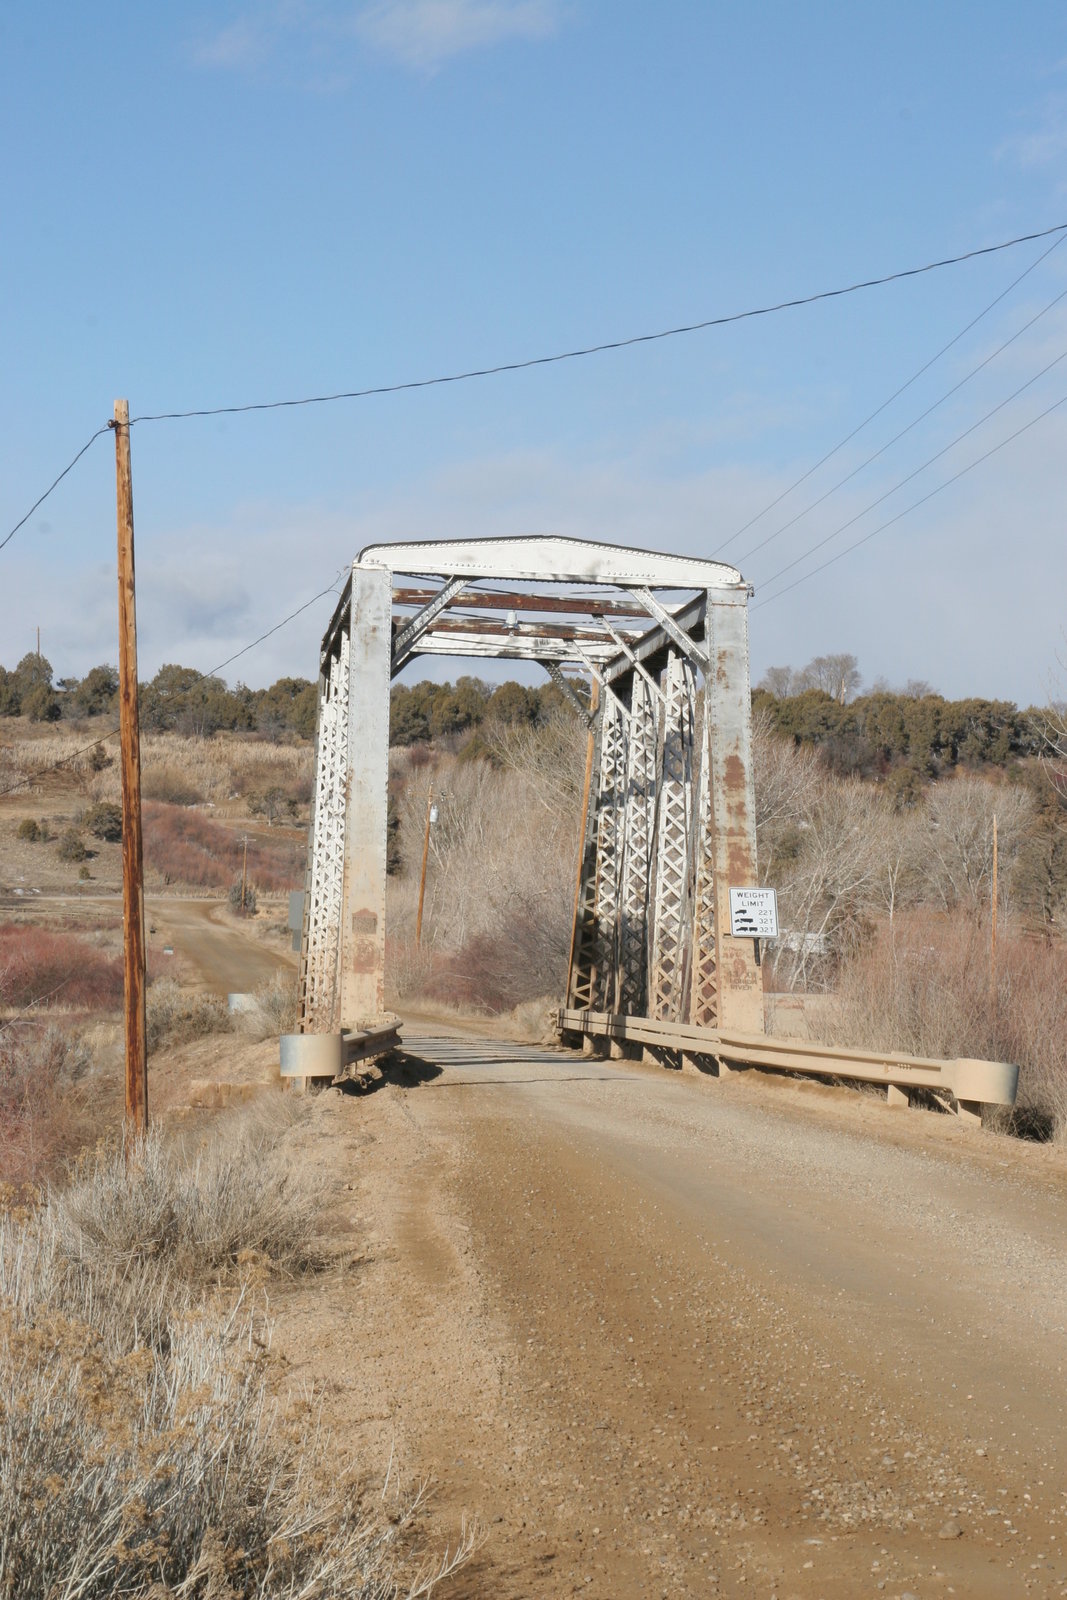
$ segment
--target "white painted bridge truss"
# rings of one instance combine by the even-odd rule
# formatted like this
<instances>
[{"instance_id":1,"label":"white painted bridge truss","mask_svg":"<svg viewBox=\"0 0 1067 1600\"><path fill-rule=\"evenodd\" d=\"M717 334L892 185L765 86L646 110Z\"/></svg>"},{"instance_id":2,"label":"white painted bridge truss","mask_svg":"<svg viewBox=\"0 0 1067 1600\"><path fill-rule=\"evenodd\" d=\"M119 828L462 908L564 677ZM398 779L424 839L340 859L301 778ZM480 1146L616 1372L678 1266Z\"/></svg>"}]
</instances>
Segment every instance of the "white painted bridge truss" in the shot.
<instances>
[{"instance_id":1,"label":"white painted bridge truss","mask_svg":"<svg viewBox=\"0 0 1067 1600\"><path fill-rule=\"evenodd\" d=\"M320 663L318 736L301 954L301 1032L326 1035L372 1025L384 1006L389 689L392 678L420 654L518 660L543 664L590 727L566 1007L763 1033L762 989L753 942L729 934L728 888L756 884L750 729L746 584L737 570L719 563L559 537L379 545L362 551L323 642Z\"/></svg>"}]
</instances>

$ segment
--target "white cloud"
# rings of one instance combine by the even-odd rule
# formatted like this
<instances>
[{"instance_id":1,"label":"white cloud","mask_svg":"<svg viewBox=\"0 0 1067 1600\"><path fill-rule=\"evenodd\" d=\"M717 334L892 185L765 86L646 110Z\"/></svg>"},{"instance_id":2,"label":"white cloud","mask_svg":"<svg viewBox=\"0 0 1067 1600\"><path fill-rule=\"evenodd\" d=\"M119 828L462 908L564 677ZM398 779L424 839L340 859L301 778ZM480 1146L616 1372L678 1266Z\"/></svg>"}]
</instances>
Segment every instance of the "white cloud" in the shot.
<instances>
[{"instance_id":1,"label":"white cloud","mask_svg":"<svg viewBox=\"0 0 1067 1600\"><path fill-rule=\"evenodd\" d=\"M1060 161L1067 152L1067 97L1056 95L1046 99L1032 127L1028 130L1011 136L1002 142L997 151L998 157L1026 170L1045 167Z\"/></svg>"},{"instance_id":2,"label":"white cloud","mask_svg":"<svg viewBox=\"0 0 1067 1600\"><path fill-rule=\"evenodd\" d=\"M229 70L247 70L261 66L269 55L273 45L273 30L264 18L241 17L201 43L196 50L196 58L202 65Z\"/></svg>"},{"instance_id":3,"label":"white cloud","mask_svg":"<svg viewBox=\"0 0 1067 1600\"><path fill-rule=\"evenodd\" d=\"M200 65L223 70L255 72L276 61L307 75L315 86L341 87L351 74L344 59L345 47L367 47L415 70L430 74L460 55L513 40L537 41L551 37L558 29L561 0L366 0L359 4L337 0L259 0L221 28L199 41L193 54ZM324 63L328 63L328 80L323 79Z\"/></svg>"},{"instance_id":4,"label":"white cloud","mask_svg":"<svg viewBox=\"0 0 1067 1600\"><path fill-rule=\"evenodd\" d=\"M555 0L377 0L360 10L354 22L357 33L377 48L410 67L431 72L458 55L514 39L539 40L553 35L558 25L558 10Z\"/></svg>"},{"instance_id":5,"label":"white cloud","mask_svg":"<svg viewBox=\"0 0 1067 1600\"><path fill-rule=\"evenodd\" d=\"M552 533L711 557L799 474L806 461L787 461L774 472L750 465L694 467L644 441L582 457L547 448L471 457L347 505L235 505L210 524L162 527L138 549L138 612L142 677L150 677L166 660L211 670L327 585L363 546L377 541ZM1045 697L1062 631L1062 462L1067 451L1067 410L1053 414L976 470L811 581L763 607L771 573L868 504L898 473L858 479L763 553L748 559L743 553L807 501L798 493L723 551L758 586L751 626L754 680L771 664L801 665L816 654L839 650L856 653L866 680L926 678L947 696L988 695L1027 703ZM115 654L114 570L40 552L29 543L18 556L12 589L25 599L17 614L0 617L0 661L10 666L33 644L21 618L40 620L46 651L59 675L79 674ZM265 684L284 674L314 676L318 643L334 603L329 595L223 671L227 680ZM814 557L824 559L981 452L1057 395L1034 396ZM451 676L481 667L447 660L413 665L414 675ZM811 495L853 464L846 455L828 466Z\"/></svg>"}]
</instances>

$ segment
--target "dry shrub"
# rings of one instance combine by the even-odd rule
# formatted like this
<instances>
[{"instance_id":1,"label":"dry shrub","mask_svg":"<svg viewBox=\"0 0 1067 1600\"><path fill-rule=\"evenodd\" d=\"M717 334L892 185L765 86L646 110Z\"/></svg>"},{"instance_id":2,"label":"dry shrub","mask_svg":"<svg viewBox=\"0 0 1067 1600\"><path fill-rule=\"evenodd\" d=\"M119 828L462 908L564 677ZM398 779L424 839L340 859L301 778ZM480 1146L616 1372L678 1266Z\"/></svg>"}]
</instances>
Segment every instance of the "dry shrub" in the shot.
<instances>
[{"instance_id":1,"label":"dry shrub","mask_svg":"<svg viewBox=\"0 0 1067 1600\"><path fill-rule=\"evenodd\" d=\"M243 1032L249 1032L255 1039L263 1040L295 1031L298 1017L298 986L295 976L279 973L273 979L260 985L252 992L251 1003L247 1009L238 1014L238 1024Z\"/></svg>"},{"instance_id":2,"label":"dry shrub","mask_svg":"<svg viewBox=\"0 0 1067 1600\"><path fill-rule=\"evenodd\" d=\"M494 1013L506 1012L550 992L562 993L566 979L566 958L571 929L570 908L563 899L545 897L525 901L513 899L506 920L494 932L475 935L459 950L440 956L434 968L423 978L422 993L428 998L464 1007L471 1006Z\"/></svg>"},{"instance_id":3,"label":"dry shrub","mask_svg":"<svg viewBox=\"0 0 1067 1600\"><path fill-rule=\"evenodd\" d=\"M0 1031L0 1186L21 1192L41 1182L73 1152L78 1140L75 1089L91 1069L91 1056L79 1038L50 1025L25 1021L6 1024Z\"/></svg>"},{"instance_id":4,"label":"dry shrub","mask_svg":"<svg viewBox=\"0 0 1067 1600\"><path fill-rule=\"evenodd\" d=\"M128 1163L115 1153L96 1156L67 1188L51 1196L45 1220L52 1237L53 1286L67 1285L60 1295L65 1309L75 1309L83 1285L121 1282L150 1266L166 1265L178 1279L195 1285L238 1263L250 1254L280 1270L294 1271L312 1264L311 1242L322 1199L320 1189L293 1164L282 1147L293 1102L287 1096L278 1108L227 1119L203 1152L190 1158L152 1130ZM78 1286L71 1304L70 1285Z\"/></svg>"},{"instance_id":5,"label":"dry shrub","mask_svg":"<svg viewBox=\"0 0 1067 1600\"><path fill-rule=\"evenodd\" d=\"M120 1359L103 1350L91 1327L57 1318L30 1322L0 1311L0 1593L23 1600L76 1596L81 1600L163 1600L180 1595L255 1600L337 1595L349 1600L410 1600L427 1595L469 1556L475 1538L465 1532L458 1549L419 1569L411 1545L416 1502L396 1509L375 1503L336 1467L336 1456L312 1406L288 1406L278 1394L276 1372L255 1319L233 1317L218 1328L199 1320L178 1328L166 1353L138 1350Z\"/></svg>"},{"instance_id":6,"label":"dry shrub","mask_svg":"<svg viewBox=\"0 0 1067 1600\"><path fill-rule=\"evenodd\" d=\"M574 717L560 717L539 728L503 729L494 734L494 763L441 757L432 772L413 764L398 804L404 876L389 882L390 959L398 993L500 1012L563 987L571 929L579 802L584 771L586 732ZM422 948L414 947L418 879L430 778L439 812L431 831Z\"/></svg>"},{"instance_id":7,"label":"dry shrub","mask_svg":"<svg viewBox=\"0 0 1067 1600\"><path fill-rule=\"evenodd\" d=\"M153 1051L171 1043L180 1043L232 1030L232 1019L223 1000L218 996L198 993L183 989L174 979L163 976L151 984L146 999L148 1049Z\"/></svg>"},{"instance_id":8,"label":"dry shrub","mask_svg":"<svg viewBox=\"0 0 1067 1600\"><path fill-rule=\"evenodd\" d=\"M187 807L201 803L206 799L203 791L189 776L183 768L165 761L147 765L142 780L142 795L144 799L156 800L179 806Z\"/></svg>"},{"instance_id":9,"label":"dry shrub","mask_svg":"<svg viewBox=\"0 0 1067 1600\"><path fill-rule=\"evenodd\" d=\"M84 1010L112 1009L121 1004L123 988L122 960L109 958L102 950L68 933L55 932L23 923L0 924L0 1004L18 1009L49 1004Z\"/></svg>"},{"instance_id":10,"label":"dry shrub","mask_svg":"<svg viewBox=\"0 0 1067 1600\"><path fill-rule=\"evenodd\" d=\"M1010 927L1003 931L998 946L998 979L995 1005L990 990L989 930L968 918L918 913L903 919L843 969L839 985L840 1011L832 1029L836 1042L942 1058L970 1057L1014 1062L1021 1068L1016 1124L1024 1131L1060 1138L1067 1137L1067 947L1026 937Z\"/></svg>"},{"instance_id":11,"label":"dry shrub","mask_svg":"<svg viewBox=\"0 0 1067 1600\"><path fill-rule=\"evenodd\" d=\"M206 887L227 888L243 868L243 847L239 835L200 813L159 802L150 802L144 806L145 865L167 882ZM285 839L265 841L249 837L247 855L247 875L263 892L297 887L304 881L304 852Z\"/></svg>"},{"instance_id":12,"label":"dry shrub","mask_svg":"<svg viewBox=\"0 0 1067 1600\"><path fill-rule=\"evenodd\" d=\"M257 1600L336 1595L352 1600L393 1600L427 1594L470 1553L475 1539L465 1532L456 1551L418 1568L411 1520L419 1502L394 1509L370 1501L351 1474L340 1471L313 1397L294 1404L280 1391L281 1367L269 1354L269 1329L239 1294L229 1313L192 1315L188 1291L192 1276L259 1252L290 1263L304 1259L317 1200L293 1177L276 1139L258 1142L255 1130L189 1163L150 1138L129 1170L118 1157L97 1164L36 1215L0 1227L0 1595L26 1600L194 1597ZM130 1314L139 1294L158 1309L142 1324Z\"/></svg>"}]
</instances>

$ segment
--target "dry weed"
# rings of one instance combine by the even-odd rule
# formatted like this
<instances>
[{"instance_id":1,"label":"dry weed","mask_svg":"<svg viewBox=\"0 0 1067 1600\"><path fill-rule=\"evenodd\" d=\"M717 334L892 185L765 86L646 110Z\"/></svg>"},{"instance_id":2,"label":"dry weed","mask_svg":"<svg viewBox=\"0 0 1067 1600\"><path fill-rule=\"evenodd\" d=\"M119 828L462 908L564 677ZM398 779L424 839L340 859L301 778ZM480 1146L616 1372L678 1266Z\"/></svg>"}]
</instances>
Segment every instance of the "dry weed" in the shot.
<instances>
[{"instance_id":1,"label":"dry weed","mask_svg":"<svg viewBox=\"0 0 1067 1600\"><path fill-rule=\"evenodd\" d=\"M296 978L279 972L273 979L260 985L252 992L250 1004L235 1019L241 1031L249 1033L259 1041L295 1031L298 1013L298 987Z\"/></svg>"},{"instance_id":2,"label":"dry weed","mask_svg":"<svg viewBox=\"0 0 1067 1600\"><path fill-rule=\"evenodd\" d=\"M989 931L962 914L949 917L918 913L902 919L843 969L839 984L840 1007L831 1030L833 1041L864 1048L889 1049L940 1058L972 1057L1013 1062L1021 1068L1016 1126L1057 1138L1067 1138L1067 948L1027 936L1009 926L999 940L996 987L991 987Z\"/></svg>"},{"instance_id":3,"label":"dry weed","mask_svg":"<svg viewBox=\"0 0 1067 1600\"><path fill-rule=\"evenodd\" d=\"M465 1529L457 1548L427 1565L419 1560L413 1524L419 1501L373 1502L352 1475L339 1470L314 1399L293 1403L281 1390L282 1369L270 1354L270 1330L241 1290L229 1310L213 1316L193 1312L209 1276L239 1268L252 1256L292 1267L306 1260L320 1196L295 1175L282 1148L286 1125L304 1108L288 1105L229 1119L199 1158L185 1158L153 1134L127 1166L118 1155L96 1159L37 1211L0 1221L0 1596L5 1600L179 1600L282 1600L335 1595L351 1600L414 1600L463 1563L477 1540Z\"/></svg>"},{"instance_id":4,"label":"dry weed","mask_svg":"<svg viewBox=\"0 0 1067 1600\"><path fill-rule=\"evenodd\" d=\"M77 1147L77 1091L92 1068L91 1056L77 1033L24 1017L0 1026L0 1184L21 1192L40 1182Z\"/></svg>"},{"instance_id":5,"label":"dry weed","mask_svg":"<svg viewBox=\"0 0 1067 1600\"><path fill-rule=\"evenodd\" d=\"M232 1030L233 1020L227 1011L225 1002L216 996L196 993L183 989L173 978L163 977L152 983L147 994L147 1039L149 1051L155 1051L170 1043L182 1044L192 1040Z\"/></svg>"}]
</instances>

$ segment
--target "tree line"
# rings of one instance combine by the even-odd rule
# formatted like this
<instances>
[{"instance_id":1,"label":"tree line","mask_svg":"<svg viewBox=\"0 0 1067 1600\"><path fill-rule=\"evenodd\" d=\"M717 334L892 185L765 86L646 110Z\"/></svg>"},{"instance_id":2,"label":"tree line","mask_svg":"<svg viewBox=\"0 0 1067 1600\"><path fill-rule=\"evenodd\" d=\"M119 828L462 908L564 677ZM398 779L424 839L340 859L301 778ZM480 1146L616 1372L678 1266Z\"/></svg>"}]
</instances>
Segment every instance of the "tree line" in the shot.
<instances>
[{"instance_id":1,"label":"tree line","mask_svg":"<svg viewBox=\"0 0 1067 1600\"><path fill-rule=\"evenodd\" d=\"M814 747L827 769L838 775L887 780L889 791L905 804L913 800L924 780L933 779L960 766L1009 768L1028 757L1039 756L1045 748L1047 713L1033 708L1020 710L1013 702L973 697L951 702L935 692L927 682L912 680L903 689L893 689L881 679L863 694L855 656L841 655L816 658L798 672L789 667L770 668L753 693L753 710L775 732L799 746Z\"/></svg>"},{"instance_id":2,"label":"tree line","mask_svg":"<svg viewBox=\"0 0 1067 1600\"><path fill-rule=\"evenodd\" d=\"M880 682L864 694L854 656L819 656L798 672L788 667L770 668L753 694L753 711L776 733L815 751L833 774L883 780L901 804L911 803L923 782L959 767L1008 767L1042 752L1048 713L1018 709L1012 702L977 698L949 701L921 682L895 690ZM223 680L177 664L167 664L140 686L141 726L147 731L206 737L218 732L247 732L280 739L315 737L317 686L306 678L282 677L268 688L229 687ZM391 743L406 746L477 733L484 725L539 726L564 705L564 697L553 681L533 688L512 681L493 685L469 675L450 682L394 685L390 698ZM117 713L118 672L114 665L96 665L82 678L55 679L47 657L30 651L11 671L0 665L0 716L23 716L40 723Z\"/></svg>"},{"instance_id":3,"label":"tree line","mask_svg":"<svg viewBox=\"0 0 1067 1600\"><path fill-rule=\"evenodd\" d=\"M149 680L139 685L140 722L145 731L207 736L221 731L256 732L270 737L314 737L317 708L317 687L307 679L284 676L266 689L252 689L239 682L232 690L220 677L202 675L195 669L167 663ZM23 716L32 721L49 723L117 714L118 669L110 664L95 665L83 678L54 679L53 668L45 656L30 651L12 671L0 665L0 716Z\"/></svg>"},{"instance_id":4,"label":"tree line","mask_svg":"<svg viewBox=\"0 0 1067 1600\"><path fill-rule=\"evenodd\" d=\"M314 738L318 697L317 685L305 678L283 676L267 689L252 689L239 682L232 690L220 677L202 676L194 668L168 663L139 687L140 722L143 730L206 737L218 732L249 732L276 738ZM555 683L530 688L511 681L494 686L470 675L451 682L393 686L390 698L391 743L406 746L474 732L484 724L540 725L565 703ZM118 670L112 665L96 665L82 678L55 678L47 657L30 651L12 671L0 666L0 716L19 716L45 723L117 714Z\"/></svg>"}]
</instances>

